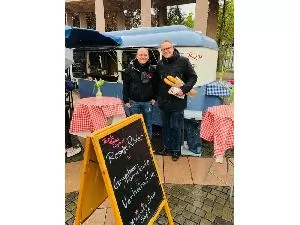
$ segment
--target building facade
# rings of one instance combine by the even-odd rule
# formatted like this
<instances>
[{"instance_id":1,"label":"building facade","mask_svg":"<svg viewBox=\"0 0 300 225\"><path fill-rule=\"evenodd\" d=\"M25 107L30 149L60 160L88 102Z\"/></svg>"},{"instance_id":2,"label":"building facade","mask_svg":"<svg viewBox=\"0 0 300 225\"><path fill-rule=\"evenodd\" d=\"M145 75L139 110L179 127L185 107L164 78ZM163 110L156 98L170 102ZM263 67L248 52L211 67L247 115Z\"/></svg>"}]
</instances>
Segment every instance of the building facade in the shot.
<instances>
[{"instance_id":1,"label":"building facade","mask_svg":"<svg viewBox=\"0 0 300 225\"><path fill-rule=\"evenodd\" d=\"M65 0L66 15L66 19L65 23L70 26L74 26L74 15L77 15L77 26L84 28L88 28L89 19L91 15L95 17L95 29L101 32L109 31L107 28L109 23L114 23L117 30L121 30L125 29L125 21L124 10L133 9L140 9L140 25L143 27L151 27L153 21L151 12L155 9L158 23L157 26L162 26L166 25L167 19L167 6L181 5L183 4L196 3L195 11L194 30L196 31L200 31L204 34L214 39L216 38L217 24L218 0Z\"/></svg>"}]
</instances>

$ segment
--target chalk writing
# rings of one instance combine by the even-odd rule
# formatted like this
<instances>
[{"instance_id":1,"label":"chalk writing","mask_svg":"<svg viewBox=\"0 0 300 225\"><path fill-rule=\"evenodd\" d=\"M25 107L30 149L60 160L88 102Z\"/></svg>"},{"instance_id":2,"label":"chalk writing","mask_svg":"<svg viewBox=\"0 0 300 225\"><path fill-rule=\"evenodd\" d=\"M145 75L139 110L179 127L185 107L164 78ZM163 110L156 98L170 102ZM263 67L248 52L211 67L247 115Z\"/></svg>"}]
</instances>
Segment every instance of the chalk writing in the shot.
<instances>
[{"instance_id":1,"label":"chalk writing","mask_svg":"<svg viewBox=\"0 0 300 225\"><path fill-rule=\"evenodd\" d=\"M148 170L145 175L145 179L141 182L137 182L137 186L139 186L135 189L130 188L131 192L131 195L128 197L124 196L122 200L122 205L123 203L124 208L126 208L132 203L132 199L146 186L153 177L155 177L154 171L150 174Z\"/></svg>"},{"instance_id":2,"label":"chalk writing","mask_svg":"<svg viewBox=\"0 0 300 225\"><path fill-rule=\"evenodd\" d=\"M132 147L137 143L143 140L142 138L144 135L143 134L139 136L137 135L139 134L136 134L136 138L134 138L131 136L130 135L127 139L127 143Z\"/></svg>"},{"instance_id":3,"label":"chalk writing","mask_svg":"<svg viewBox=\"0 0 300 225\"><path fill-rule=\"evenodd\" d=\"M128 150L129 150L128 147L129 146L122 146L122 149L117 152L108 152L106 155L106 159L108 159L110 164L112 163L112 160L115 160L119 158L123 155L126 155Z\"/></svg>"},{"instance_id":4,"label":"chalk writing","mask_svg":"<svg viewBox=\"0 0 300 225\"><path fill-rule=\"evenodd\" d=\"M139 142L140 142L144 139L141 137L145 136L143 134L141 135L136 134L135 137L135 138L131 136L127 137L126 141L128 141L125 144L120 142L117 142L122 144L121 146L121 150L117 151L118 152L112 151L114 152L108 152L105 157L107 160L108 158L110 165L114 159L115 160L119 158L123 155L126 155L128 151L129 150ZM112 142L110 143L115 143L117 139L111 139L107 140L107 142L108 144L110 140Z\"/></svg>"},{"instance_id":5,"label":"chalk writing","mask_svg":"<svg viewBox=\"0 0 300 225\"><path fill-rule=\"evenodd\" d=\"M141 120L137 120L114 132L107 135L99 140L101 151L103 155L108 172L113 192L116 198L118 207L123 223L129 225L131 220L134 225L147 224L149 219L153 216L163 199L163 193L160 185L158 176L149 147L146 137L146 129L143 125Z\"/></svg>"},{"instance_id":6,"label":"chalk writing","mask_svg":"<svg viewBox=\"0 0 300 225\"><path fill-rule=\"evenodd\" d=\"M111 135L108 137L106 137L102 139L103 144L108 144L113 146L113 148L119 147L123 142L124 144L125 139L124 141L124 137L121 141L119 138L115 138L115 137Z\"/></svg>"},{"instance_id":7,"label":"chalk writing","mask_svg":"<svg viewBox=\"0 0 300 225\"><path fill-rule=\"evenodd\" d=\"M135 210L135 213L136 217L132 218L130 222L130 225L134 225L138 222L142 223L147 219L149 218L151 211L149 207L149 206L154 198L156 194L155 190L152 194L147 196L147 199L145 203L141 203L141 208L139 212L139 210Z\"/></svg>"},{"instance_id":8,"label":"chalk writing","mask_svg":"<svg viewBox=\"0 0 300 225\"><path fill-rule=\"evenodd\" d=\"M122 182L125 182L127 184L130 182L148 166L150 165L150 161L148 160L144 160L143 164L141 166L139 163L135 165L128 169L127 167L125 174L120 178L119 179L115 176L114 175L113 182L113 188L117 190L122 184Z\"/></svg>"}]
</instances>

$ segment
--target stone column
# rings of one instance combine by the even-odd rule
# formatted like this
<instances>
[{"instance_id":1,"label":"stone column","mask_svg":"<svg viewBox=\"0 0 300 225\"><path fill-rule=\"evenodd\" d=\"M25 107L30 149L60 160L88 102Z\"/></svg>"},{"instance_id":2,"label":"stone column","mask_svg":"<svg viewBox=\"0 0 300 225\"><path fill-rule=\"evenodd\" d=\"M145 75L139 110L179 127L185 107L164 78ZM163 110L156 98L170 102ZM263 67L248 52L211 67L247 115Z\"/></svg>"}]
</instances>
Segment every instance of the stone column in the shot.
<instances>
[{"instance_id":1,"label":"stone column","mask_svg":"<svg viewBox=\"0 0 300 225\"><path fill-rule=\"evenodd\" d=\"M84 13L80 13L79 16L80 28L87 28L87 21L86 14Z\"/></svg>"},{"instance_id":2,"label":"stone column","mask_svg":"<svg viewBox=\"0 0 300 225\"><path fill-rule=\"evenodd\" d=\"M196 31L201 31L205 36L206 34L207 27L208 9L208 0L196 0L195 16L195 20L194 29Z\"/></svg>"},{"instance_id":3,"label":"stone column","mask_svg":"<svg viewBox=\"0 0 300 225\"><path fill-rule=\"evenodd\" d=\"M65 20L66 25L67 25L72 27L73 26L73 22L72 15L71 13L66 13L66 22Z\"/></svg>"},{"instance_id":4,"label":"stone column","mask_svg":"<svg viewBox=\"0 0 300 225\"><path fill-rule=\"evenodd\" d=\"M207 25L207 30L206 35L214 39L216 39L217 28L218 24L218 11L219 7L218 0L210 0L208 16Z\"/></svg>"},{"instance_id":5,"label":"stone column","mask_svg":"<svg viewBox=\"0 0 300 225\"><path fill-rule=\"evenodd\" d=\"M151 27L151 0L141 0L141 26L144 27Z\"/></svg>"},{"instance_id":6,"label":"stone column","mask_svg":"<svg viewBox=\"0 0 300 225\"><path fill-rule=\"evenodd\" d=\"M167 7L165 6L160 6L158 9L158 21L159 21L158 25L161 26L165 26L167 21Z\"/></svg>"},{"instance_id":7,"label":"stone column","mask_svg":"<svg viewBox=\"0 0 300 225\"><path fill-rule=\"evenodd\" d=\"M96 30L101 32L105 32L105 22L104 11L104 7L103 0L95 0L95 7L96 23Z\"/></svg>"},{"instance_id":8,"label":"stone column","mask_svg":"<svg viewBox=\"0 0 300 225\"><path fill-rule=\"evenodd\" d=\"M124 12L123 5L120 5L120 9L119 7L117 13L116 17L117 29L118 30L125 30L125 17Z\"/></svg>"},{"instance_id":9,"label":"stone column","mask_svg":"<svg viewBox=\"0 0 300 225\"><path fill-rule=\"evenodd\" d=\"M89 53L91 52L87 51L85 52L86 56L86 70L88 75L90 72L90 67L89 69L90 64Z\"/></svg>"},{"instance_id":10,"label":"stone column","mask_svg":"<svg viewBox=\"0 0 300 225\"><path fill-rule=\"evenodd\" d=\"M122 73L121 71L126 68L123 68L121 63L122 61L122 57L123 51L121 50L116 50L117 56L117 65L118 77L118 81L119 83L123 83L122 78Z\"/></svg>"}]
</instances>

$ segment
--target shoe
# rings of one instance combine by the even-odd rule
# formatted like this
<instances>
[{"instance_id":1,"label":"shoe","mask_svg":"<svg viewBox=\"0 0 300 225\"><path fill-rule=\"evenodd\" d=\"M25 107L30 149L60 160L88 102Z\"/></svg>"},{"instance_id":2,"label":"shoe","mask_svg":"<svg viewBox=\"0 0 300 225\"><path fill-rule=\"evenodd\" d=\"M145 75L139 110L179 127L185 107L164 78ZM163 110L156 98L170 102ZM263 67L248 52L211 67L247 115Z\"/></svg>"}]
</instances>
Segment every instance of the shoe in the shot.
<instances>
[{"instance_id":1,"label":"shoe","mask_svg":"<svg viewBox=\"0 0 300 225\"><path fill-rule=\"evenodd\" d=\"M69 147L65 146L65 153L68 153L66 152L71 151L72 147Z\"/></svg>"},{"instance_id":2,"label":"shoe","mask_svg":"<svg viewBox=\"0 0 300 225\"><path fill-rule=\"evenodd\" d=\"M179 158L179 152L173 152L172 155L172 159L173 161L177 161Z\"/></svg>"},{"instance_id":3,"label":"shoe","mask_svg":"<svg viewBox=\"0 0 300 225\"><path fill-rule=\"evenodd\" d=\"M69 154L68 153L68 152L72 152L73 151L73 147L70 147L65 149L65 153Z\"/></svg>"},{"instance_id":4,"label":"shoe","mask_svg":"<svg viewBox=\"0 0 300 225\"><path fill-rule=\"evenodd\" d=\"M72 148L67 149L67 156L68 158L73 156L81 152L81 148L79 147L75 148L71 147Z\"/></svg>"},{"instance_id":5,"label":"shoe","mask_svg":"<svg viewBox=\"0 0 300 225\"><path fill-rule=\"evenodd\" d=\"M164 156L168 154L168 152L164 149L160 150L156 151L155 150L156 154Z\"/></svg>"}]
</instances>

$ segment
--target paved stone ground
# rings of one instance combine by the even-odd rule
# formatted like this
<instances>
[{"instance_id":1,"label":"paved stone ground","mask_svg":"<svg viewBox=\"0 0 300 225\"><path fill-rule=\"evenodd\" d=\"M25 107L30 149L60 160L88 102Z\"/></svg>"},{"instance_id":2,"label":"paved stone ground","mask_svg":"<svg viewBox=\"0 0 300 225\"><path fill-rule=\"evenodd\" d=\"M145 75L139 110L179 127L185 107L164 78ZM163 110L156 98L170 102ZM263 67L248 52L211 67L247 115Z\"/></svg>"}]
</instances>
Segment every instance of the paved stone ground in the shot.
<instances>
[{"instance_id":1,"label":"paved stone ground","mask_svg":"<svg viewBox=\"0 0 300 225\"><path fill-rule=\"evenodd\" d=\"M164 184L164 186L174 222L175 225L233 225L234 197L229 202L229 197L230 187L213 186L195 185ZM76 207L78 195L78 192L67 193L65 199L65 225L72 225L74 220L74 216L76 212ZM163 225L168 224L164 209L154 224L155 225Z\"/></svg>"},{"instance_id":2,"label":"paved stone ground","mask_svg":"<svg viewBox=\"0 0 300 225\"><path fill-rule=\"evenodd\" d=\"M164 184L164 189L165 189L174 222L175 225L233 225L233 197L231 203L229 200L230 187L229 187L198 185L188 185L168 184ZM74 217L76 210L78 192L73 192L65 195L65 225L73 225ZM213 143L202 140L202 157L212 157L213 153ZM162 145L161 135L154 135L153 140L153 149L159 149ZM154 225L163 225L167 224L167 218L163 209L161 214ZM66 163L82 160L83 156L83 150L82 152L72 157L66 159ZM233 151L231 149L226 152L226 157L233 157ZM77 138L73 136L72 140L75 144L80 143Z\"/></svg>"},{"instance_id":3,"label":"paved stone ground","mask_svg":"<svg viewBox=\"0 0 300 225\"><path fill-rule=\"evenodd\" d=\"M72 192L65 195L65 224L68 225L73 225L73 224L75 217L76 213L76 209L78 197L78 192Z\"/></svg>"}]
</instances>

